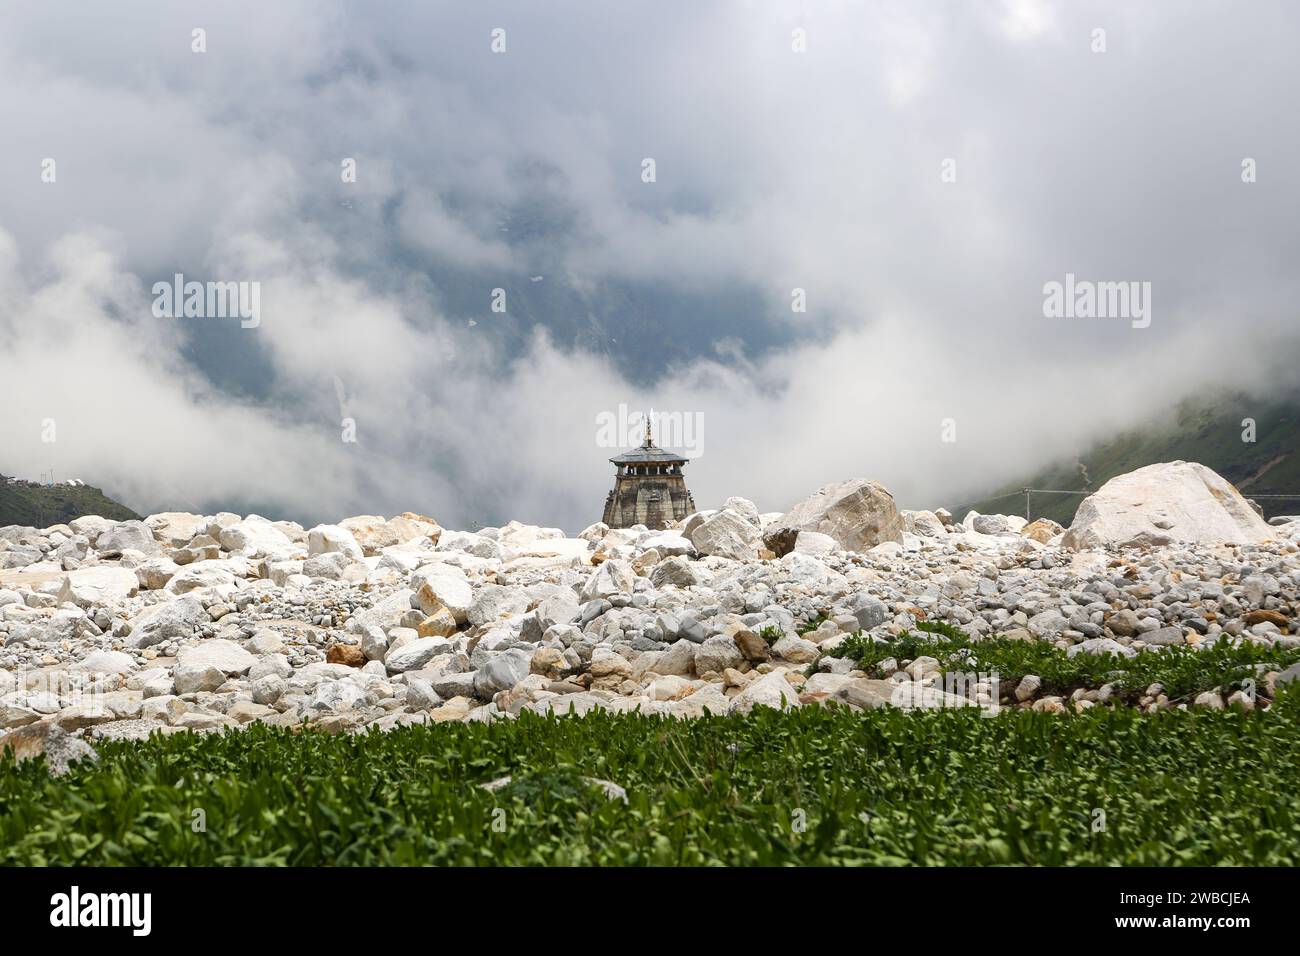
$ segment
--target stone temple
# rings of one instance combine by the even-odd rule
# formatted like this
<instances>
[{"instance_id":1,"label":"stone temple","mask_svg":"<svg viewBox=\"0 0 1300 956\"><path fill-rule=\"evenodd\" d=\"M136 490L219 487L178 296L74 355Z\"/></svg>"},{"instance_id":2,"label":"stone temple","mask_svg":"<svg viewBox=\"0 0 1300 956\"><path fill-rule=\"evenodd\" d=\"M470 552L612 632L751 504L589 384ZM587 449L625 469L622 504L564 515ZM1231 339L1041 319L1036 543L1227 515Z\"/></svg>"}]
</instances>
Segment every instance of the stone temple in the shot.
<instances>
[{"instance_id":1,"label":"stone temple","mask_svg":"<svg viewBox=\"0 0 1300 956\"><path fill-rule=\"evenodd\" d=\"M609 459L616 467L615 488L608 494L602 521L611 528L624 528L639 524L655 530L666 528L670 523L683 519L697 509L685 483L681 468L690 460L662 449L653 444L651 422L647 418L644 442L636 449Z\"/></svg>"}]
</instances>

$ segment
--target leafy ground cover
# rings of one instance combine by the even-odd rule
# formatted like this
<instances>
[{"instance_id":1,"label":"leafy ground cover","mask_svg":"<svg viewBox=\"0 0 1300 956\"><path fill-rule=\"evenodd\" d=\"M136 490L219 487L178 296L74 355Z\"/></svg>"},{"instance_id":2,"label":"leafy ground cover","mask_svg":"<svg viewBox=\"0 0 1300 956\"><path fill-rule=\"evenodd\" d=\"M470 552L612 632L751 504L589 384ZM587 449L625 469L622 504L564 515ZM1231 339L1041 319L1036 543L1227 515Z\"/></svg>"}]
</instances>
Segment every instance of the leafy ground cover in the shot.
<instances>
[{"instance_id":1,"label":"leafy ground cover","mask_svg":"<svg viewBox=\"0 0 1300 956\"><path fill-rule=\"evenodd\" d=\"M438 864L710 865L715 864L1293 864L1300 860L1300 705L1285 697L1267 712L1170 711L1146 717L1127 707L1061 716L1009 709L991 718L966 709L911 714L888 709L860 713L811 707L785 714L761 709L749 716L677 721L631 714L435 725L353 737L254 727L225 735L181 735L101 744L98 763L81 762L62 778L49 778L42 759L0 762L0 862L7 864L265 864L269 865ZM627 800L611 798L595 779L625 787ZM511 782L490 791L481 785L508 775Z\"/></svg>"},{"instance_id":2,"label":"leafy ground cover","mask_svg":"<svg viewBox=\"0 0 1300 956\"><path fill-rule=\"evenodd\" d=\"M1226 694L1241 688L1243 680L1258 680L1269 670L1280 671L1300 660L1300 651L1250 642L1219 641L1207 647L1176 646L1144 651L1130 657L1108 654L1079 653L1072 657L1048 641L992 636L976 641L952 626L939 622L920 622L917 632L904 632L890 641L875 641L862 633L852 635L834 649L832 656L850 659L871 676L884 676L880 666L890 658L899 663L924 655L935 658L943 669L983 673L996 672L1003 688L1014 688L1023 677L1031 674L1042 678L1042 693L1066 695L1076 688L1097 688L1109 683L1120 698L1135 699L1150 685L1160 683L1171 702L1187 699L1202 691L1220 689Z\"/></svg>"}]
</instances>

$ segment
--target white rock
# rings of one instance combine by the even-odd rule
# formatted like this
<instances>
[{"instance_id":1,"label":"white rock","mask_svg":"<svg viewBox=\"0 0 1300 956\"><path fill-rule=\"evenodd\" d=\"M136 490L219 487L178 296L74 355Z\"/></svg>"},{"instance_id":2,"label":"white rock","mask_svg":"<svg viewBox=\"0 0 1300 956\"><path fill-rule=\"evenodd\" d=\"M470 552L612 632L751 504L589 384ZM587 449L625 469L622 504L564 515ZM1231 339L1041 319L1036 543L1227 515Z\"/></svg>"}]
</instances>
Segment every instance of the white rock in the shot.
<instances>
[{"instance_id":1,"label":"white rock","mask_svg":"<svg viewBox=\"0 0 1300 956\"><path fill-rule=\"evenodd\" d=\"M180 568L171 558L164 556L155 556L136 566L133 570L140 588L148 590L163 589Z\"/></svg>"},{"instance_id":2,"label":"white rock","mask_svg":"<svg viewBox=\"0 0 1300 956\"><path fill-rule=\"evenodd\" d=\"M767 534L779 531L813 531L829 535L845 550L863 552L883 542L902 542L904 524L891 494L880 483L864 479L850 479L826 485L793 508L769 527Z\"/></svg>"},{"instance_id":3,"label":"white rock","mask_svg":"<svg viewBox=\"0 0 1300 956\"><path fill-rule=\"evenodd\" d=\"M228 551L241 553L249 557L266 557L280 559L290 558L298 549L284 531L260 516L252 515L245 519L220 529L218 539L222 548Z\"/></svg>"},{"instance_id":4,"label":"white rock","mask_svg":"<svg viewBox=\"0 0 1300 956\"><path fill-rule=\"evenodd\" d=\"M702 520L690 530L689 537L693 545L701 554L728 558L734 560L752 560L757 558L761 542L760 531L756 523L735 511L722 510Z\"/></svg>"},{"instance_id":5,"label":"white rock","mask_svg":"<svg viewBox=\"0 0 1300 956\"><path fill-rule=\"evenodd\" d=\"M367 695L365 690L349 679L323 680L314 688L309 701L309 707L314 710L327 711L339 713L353 710L367 702Z\"/></svg>"},{"instance_id":6,"label":"white rock","mask_svg":"<svg viewBox=\"0 0 1300 956\"><path fill-rule=\"evenodd\" d=\"M158 546L150 529L141 521L134 520L118 522L101 532L95 540L95 546L97 551L120 551L133 550L145 553L151 553L157 550Z\"/></svg>"},{"instance_id":7,"label":"white rock","mask_svg":"<svg viewBox=\"0 0 1300 956\"><path fill-rule=\"evenodd\" d=\"M206 533L207 518L187 512L166 512L147 516L143 522L150 530L157 541L171 548L182 547L197 535Z\"/></svg>"},{"instance_id":8,"label":"white rock","mask_svg":"<svg viewBox=\"0 0 1300 956\"><path fill-rule=\"evenodd\" d=\"M119 601L135 594L140 586L136 573L133 569L105 565L78 569L70 572L64 578L58 596L59 603L71 602L83 608Z\"/></svg>"},{"instance_id":9,"label":"white rock","mask_svg":"<svg viewBox=\"0 0 1300 956\"><path fill-rule=\"evenodd\" d=\"M814 531L799 531L795 539L794 552L814 556L825 556L841 549L836 540L829 535Z\"/></svg>"},{"instance_id":10,"label":"white rock","mask_svg":"<svg viewBox=\"0 0 1300 956\"><path fill-rule=\"evenodd\" d=\"M263 676L252 682L250 690L254 702L266 706L274 704L283 694L286 686L284 679L276 675L270 674Z\"/></svg>"},{"instance_id":11,"label":"white rock","mask_svg":"<svg viewBox=\"0 0 1300 956\"><path fill-rule=\"evenodd\" d=\"M147 699L158 697L172 696L177 693L173 676L164 669L159 668L149 672L141 686L142 698Z\"/></svg>"},{"instance_id":12,"label":"white rock","mask_svg":"<svg viewBox=\"0 0 1300 956\"><path fill-rule=\"evenodd\" d=\"M410 641L388 652L383 662L391 675L421 668L436 655L450 652L455 649L454 642L445 638L435 637L425 637Z\"/></svg>"},{"instance_id":13,"label":"white rock","mask_svg":"<svg viewBox=\"0 0 1300 956\"><path fill-rule=\"evenodd\" d=\"M206 691L214 691L226 681L226 675L218 668L207 664L195 663L178 663L173 673L175 691L177 695L181 695ZM163 698L151 698L151 702Z\"/></svg>"},{"instance_id":14,"label":"white rock","mask_svg":"<svg viewBox=\"0 0 1300 956\"><path fill-rule=\"evenodd\" d=\"M74 667L78 670L100 674L127 674L133 671L136 666L134 658L130 655L119 651L101 650L90 653Z\"/></svg>"},{"instance_id":15,"label":"white rock","mask_svg":"<svg viewBox=\"0 0 1300 956\"><path fill-rule=\"evenodd\" d=\"M582 602L603 598L622 593L631 593L637 576L628 561L609 560L600 564L590 575L584 585L580 595Z\"/></svg>"},{"instance_id":16,"label":"white rock","mask_svg":"<svg viewBox=\"0 0 1300 956\"><path fill-rule=\"evenodd\" d=\"M732 698L728 709L730 713L749 714L755 706L764 706L776 709L792 709L800 706L798 693L788 681L783 672L775 671L750 682L739 694Z\"/></svg>"},{"instance_id":17,"label":"white rock","mask_svg":"<svg viewBox=\"0 0 1300 956\"><path fill-rule=\"evenodd\" d=\"M258 659L235 642L224 639L210 639L181 649L177 655L178 665L215 667L227 676L235 676L248 672Z\"/></svg>"},{"instance_id":18,"label":"white rock","mask_svg":"<svg viewBox=\"0 0 1300 956\"><path fill-rule=\"evenodd\" d=\"M1158 546L1174 543L1231 544L1259 543L1274 537L1274 533L1231 484L1206 466L1182 460L1151 465L1112 479L1082 502L1061 546L1074 549L1099 547Z\"/></svg>"},{"instance_id":19,"label":"white rock","mask_svg":"<svg viewBox=\"0 0 1300 956\"><path fill-rule=\"evenodd\" d=\"M308 556L330 553L342 553L353 559L359 560L364 557L364 550L350 531L338 525L321 524L314 527L308 531Z\"/></svg>"},{"instance_id":20,"label":"white rock","mask_svg":"<svg viewBox=\"0 0 1300 956\"><path fill-rule=\"evenodd\" d=\"M486 664L475 673L474 688L479 695L486 698L502 690L509 690L529 675L531 655L520 649L511 649L492 656Z\"/></svg>"},{"instance_id":21,"label":"white rock","mask_svg":"<svg viewBox=\"0 0 1300 956\"><path fill-rule=\"evenodd\" d=\"M694 661L695 670L702 675L711 671L720 674L727 668L739 668L744 659L734 639L729 636L719 635L706 639L696 650Z\"/></svg>"},{"instance_id":22,"label":"white rock","mask_svg":"<svg viewBox=\"0 0 1300 956\"><path fill-rule=\"evenodd\" d=\"M137 648L147 648L165 641L192 637L197 629L209 623L210 619L202 604L193 596L185 596L164 604L141 617L133 626L129 639L130 646Z\"/></svg>"},{"instance_id":23,"label":"white rock","mask_svg":"<svg viewBox=\"0 0 1300 956\"><path fill-rule=\"evenodd\" d=\"M444 564L431 564L423 566L413 573L409 583L424 614L431 615L444 608L450 612L458 624L465 624L473 601L473 590L461 569Z\"/></svg>"}]
</instances>

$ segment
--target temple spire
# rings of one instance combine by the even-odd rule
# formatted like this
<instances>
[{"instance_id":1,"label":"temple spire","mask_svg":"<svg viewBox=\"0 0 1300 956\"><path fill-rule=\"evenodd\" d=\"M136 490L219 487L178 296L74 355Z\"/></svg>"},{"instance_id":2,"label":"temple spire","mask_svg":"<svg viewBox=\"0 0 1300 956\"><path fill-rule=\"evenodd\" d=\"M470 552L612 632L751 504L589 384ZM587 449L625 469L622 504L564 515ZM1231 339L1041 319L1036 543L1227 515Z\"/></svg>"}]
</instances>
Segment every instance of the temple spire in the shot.
<instances>
[{"instance_id":1,"label":"temple spire","mask_svg":"<svg viewBox=\"0 0 1300 956\"><path fill-rule=\"evenodd\" d=\"M644 447L650 448L653 444L652 431L653 409L647 416L645 423Z\"/></svg>"}]
</instances>

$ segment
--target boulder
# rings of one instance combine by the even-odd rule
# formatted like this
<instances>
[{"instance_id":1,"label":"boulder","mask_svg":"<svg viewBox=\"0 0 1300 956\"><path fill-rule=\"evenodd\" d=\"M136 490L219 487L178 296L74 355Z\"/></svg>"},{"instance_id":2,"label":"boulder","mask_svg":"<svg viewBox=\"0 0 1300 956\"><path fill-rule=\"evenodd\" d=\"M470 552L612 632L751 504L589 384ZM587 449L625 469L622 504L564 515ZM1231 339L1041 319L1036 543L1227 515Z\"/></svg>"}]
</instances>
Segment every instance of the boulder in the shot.
<instances>
[{"instance_id":1,"label":"boulder","mask_svg":"<svg viewBox=\"0 0 1300 956\"><path fill-rule=\"evenodd\" d=\"M744 661L744 657L736 641L731 636L719 635L706 639L696 650L694 661L695 670L701 674L712 672L720 674L728 668L739 668Z\"/></svg>"},{"instance_id":2,"label":"boulder","mask_svg":"<svg viewBox=\"0 0 1300 956\"><path fill-rule=\"evenodd\" d=\"M1063 526L1051 519L1045 518L1040 518L1026 525L1021 532L1023 536L1043 544L1047 544L1058 535L1063 534L1065 530Z\"/></svg>"},{"instance_id":3,"label":"boulder","mask_svg":"<svg viewBox=\"0 0 1300 956\"><path fill-rule=\"evenodd\" d=\"M904 523L891 494L878 482L862 479L849 479L824 486L772 523L764 537L764 541L780 544L787 538L790 543L781 550L771 548L780 556L795 546L797 535L790 532L813 531L828 535L844 550L862 552L885 542L903 543Z\"/></svg>"},{"instance_id":4,"label":"boulder","mask_svg":"<svg viewBox=\"0 0 1300 956\"><path fill-rule=\"evenodd\" d=\"M1009 531L1010 527L1006 516L995 514L975 516L971 524L971 529L977 533L989 535L1003 534Z\"/></svg>"},{"instance_id":5,"label":"boulder","mask_svg":"<svg viewBox=\"0 0 1300 956\"><path fill-rule=\"evenodd\" d=\"M907 518L908 530L921 537L937 538L942 537L947 533L945 525L934 512L928 511L910 512Z\"/></svg>"},{"instance_id":6,"label":"boulder","mask_svg":"<svg viewBox=\"0 0 1300 956\"><path fill-rule=\"evenodd\" d=\"M130 655L120 651L100 650L91 653L76 665L74 669L95 674L128 674L135 669L135 661Z\"/></svg>"},{"instance_id":7,"label":"boulder","mask_svg":"<svg viewBox=\"0 0 1300 956\"><path fill-rule=\"evenodd\" d=\"M701 570L701 566L685 557L672 555L656 564L650 574L651 583L657 588L672 586L684 588L705 583L708 575Z\"/></svg>"},{"instance_id":8,"label":"boulder","mask_svg":"<svg viewBox=\"0 0 1300 956\"><path fill-rule=\"evenodd\" d=\"M635 572L628 562L617 560L609 560L600 564L591 574L585 583L579 596L583 602L609 597L616 594L630 594L633 590L636 578Z\"/></svg>"},{"instance_id":9,"label":"boulder","mask_svg":"<svg viewBox=\"0 0 1300 956\"><path fill-rule=\"evenodd\" d=\"M298 551L291 539L279 528L261 516L251 515L246 519L220 528L218 540L222 549L231 552L237 552L249 557L287 557Z\"/></svg>"},{"instance_id":10,"label":"boulder","mask_svg":"<svg viewBox=\"0 0 1300 956\"><path fill-rule=\"evenodd\" d=\"M58 595L59 603L71 602L82 608L105 604L124 599L135 594L140 586L136 572L132 569L106 565L78 569L66 574Z\"/></svg>"},{"instance_id":11,"label":"boulder","mask_svg":"<svg viewBox=\"0 0 1300 956\"><path fill-rule=\"evenodd\" d=\"M453 642L445 638L433 637L425 637L412 640L389 651L384 662L390 674L400 673L421 668L436 655L453 652L454 648Z\"/></svg>"},{"instance_id":12,"label":"boulder","mask_svg":"<svg viewBox=\"0 0 1300 956\"><path fill-rule=\"evenodd\" d=\"M426 614L434 614L443 609L449 611L458 624L465 624L474 601L474 593L463 571L448 564L426 564L411 576L411 586L421 610Z\"/></svg>"},{"instance_id":13,"label":"boulder","mask_svg":"<svg viewBox=\"0 0 1300 956\"><path fill-rule=\"evenodd\" d=\"M167 512L147 516L143 522L151 531L155 540L171 548L176 548L184 546L197 535L205 533L208 521L205 517L185 512Z\"/></svg>"},{"instance_id":14,"label":"boulder","mask_svg":"<svg viewBox=\"0 0 1300 956\"><path fill-rule=\"evenodd\" d=\"M473 684L476 693L483 698L488 698L499 691L512 689L518 682L529 676L530 670L531 655L522 649L511 649L493 655L482 668L475 672Z\"/></svg>"},{"instance_id":15,"label":"boulder","mask_svg":"<svg viewBox=\"0 0 1300 956\"><path fill-rule=\"evenodd\" d=\"M797 532L794 545L793 552L816 556L824 556L841 549L839 544L829 535L813 531L802 530Z\"/></svg>"},{"instance_id":16,"label":"boulder","mask_svg":"<svg viewBox=\"0 0 1300 956\"><path fill-rule=\"evenodd\" d=\"M364 557L364 550L350 531L338 525L326 525L314 526L308 533L308 556L330 553L341 553L357 561Z\"/></svg>"},{"instance_id":17,"label":"boulder","mask_svg":"<svg viewBox=\"0 0 1300 956\"><path fill-rule=\"evenodd\" d=\"M134 550L144 553L151 553L158 550L158 545L151 530L142 520L116 522L112 527L102 532L95 540L95 546L98 551L118 551Z\"/></svg>"},{"instance_id":18,"label":"boulder","mask_svg":"<svg viewBox=\"0 0 1300 956\"><path fill-rule=\"evenodd\" d=\"M210 639L181 649L177 655L178 668L183 665L194 667L214 667L227 676L236 676L248 672L257 660L255 656L233 641L222 639Z\"/></svg>"},{"instance_id":19,"label":"boulder","mask_svg":"<svg viewBox=\"0 0 1300 956\"><path fill-rule=\"evenodd\" d=\"M385 548L421 540L428 541L428 548L437 542L442 529L434 520L408 512L390 519L371 515L352 517L339 522L338 527L350 532L367 556L377 555Z\"/></svg>"},{"instance_id":20,"label":"boulder","mask_svg":"<svg viewBox=\"0 0 1300 956\"><path fill-rule=\"evenodd\" d=\"M751 682L737 695L732 699L728 709L729 713L748 714L756 705L785 710L800 707L799 694L786 678L784 672L774 671Z\"/></svg>"},{"instance_id":21,"label":"boulder","mask_svg":"<svg viewBox=\"0 0 1300 956\"><path fill-rule=\"evenodd\" d=\"M186 596L169 602L157 608L135 624L130 634L129 645L134 648L146 648L169 640L192 638L198 629L210 622L209 615L197 598Z\"/></svg>"},{"instance_id":22,"label":"boulder","mask_svg":"<svg viewBox=\"0 0 1300 956\"><path fill-rule=\"evenodd\" d=\"M1163 546L1175 543L1216 544L1258 543L1274 537L1274 532L1247 503L1234 486L1206 466L1193 462L1177 461L1151 465L1109 480L1099 491L1083 500L1061 546L1073 549L1134 546L1139 547Z\"/></svg>"},{"instance_id":23,"label":"boulder","mask_svg":"<svg viewBox=\"0 0 1300 956\"><path fill-rule=\"evenodd\" d=\"M690 541L701 554L721 557L737 560L752 560L757 558L761 540L758 524L740 513L724 509L700 521L689 532Z\"/></svg>"}]
</instances>

